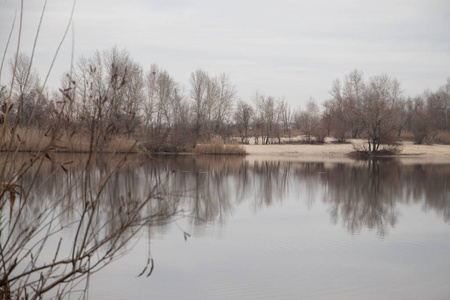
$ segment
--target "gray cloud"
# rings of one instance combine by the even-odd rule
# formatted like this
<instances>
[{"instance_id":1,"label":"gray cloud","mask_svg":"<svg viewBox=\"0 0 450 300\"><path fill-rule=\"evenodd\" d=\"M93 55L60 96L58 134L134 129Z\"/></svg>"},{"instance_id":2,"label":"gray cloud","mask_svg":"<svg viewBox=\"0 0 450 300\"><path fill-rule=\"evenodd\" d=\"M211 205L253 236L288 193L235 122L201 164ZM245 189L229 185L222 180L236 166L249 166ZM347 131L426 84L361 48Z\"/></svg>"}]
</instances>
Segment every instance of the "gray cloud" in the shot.
<instances>
[{"instance_id":1,"label":"gray cloud","mask_svg":"<svg viewBox=\"0 0 450 300\"><path fill-rule=\"evenodd\" d=\"M450 75L450 3L446 1L262 1L251 0L231 1L154 1L134 0L128 1L78 0L74 17L75 55L91 56L97 50L104 50L115 46L127 49L135 60L148 69L153 62L166 69L181 83L187 84L191 72L200 67L212 74L227 73L236 85L240 96L248 101L256 90L277 97L283 96L295 106L306 103L311 95L320 102L328 98L328 92L334 79L342 77L355 68L362 69L367 76L385 73L397 77L402 83L406 95L414 96L428 88L437 89ZM43 77L66 26L72 5L70 1L49 1L36 55L35 66ZM38 0L25 3L22 51L30 53L43 2ZM0 3L0 46L4 48L14 14L18 7L16 2L5 0ZM67 38L49 83L56 87L63 72L70 69L71 37ZM4 69L2 81L8 71ZM10 47L9 56L14 51Z\"/></svg>"}]
</instances>

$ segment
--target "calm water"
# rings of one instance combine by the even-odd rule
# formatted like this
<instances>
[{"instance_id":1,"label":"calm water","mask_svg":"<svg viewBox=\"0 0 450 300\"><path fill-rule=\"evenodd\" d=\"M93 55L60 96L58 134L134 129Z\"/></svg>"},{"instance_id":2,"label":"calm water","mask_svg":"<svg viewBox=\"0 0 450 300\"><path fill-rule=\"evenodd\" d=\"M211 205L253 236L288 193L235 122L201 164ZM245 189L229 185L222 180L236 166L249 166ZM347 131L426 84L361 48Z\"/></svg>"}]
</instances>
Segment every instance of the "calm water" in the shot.
<instances>
[{"instance_id":1,"label":"calm water","mask_svg":"<svg viewBox=\"0 0 450 300\"><path fill-rule=\"evenodd\" d=\"M181 212L171 217L169 222L156 223L131 240L126 246L129 253L92 276L89 282L89 299L450 299L450 164L411 164L407 162L390 161L339 163L319 163L264 161L250 162L242 158L180 157L161 157L151 160L143 158L128 164L114 177L106 188L109 197L116 198L132 193L138 198L156 186L162 195L161 199ZM40 191L51 199L64 184L61 175ZM144 270L149 254L154 261L154 269L151 276L137 276ZM71 180L76 181L76 172L72 172ZM94 173L103 173L101 165ZM104 211L110 215L114 209Z\"/></svg>"}]
</instances>

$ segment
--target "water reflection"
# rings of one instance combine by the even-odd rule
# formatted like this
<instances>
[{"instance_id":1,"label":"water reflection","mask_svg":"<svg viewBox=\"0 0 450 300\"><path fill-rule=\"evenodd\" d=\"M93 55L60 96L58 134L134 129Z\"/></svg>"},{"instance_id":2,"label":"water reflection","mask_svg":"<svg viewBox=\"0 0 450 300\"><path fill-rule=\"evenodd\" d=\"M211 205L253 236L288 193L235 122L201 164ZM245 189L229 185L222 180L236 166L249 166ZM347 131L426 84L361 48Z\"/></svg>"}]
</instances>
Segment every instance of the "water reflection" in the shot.
<instances>
[{"instance_id":1,"label":"water reflection","mask_svg":"<svg viewBox=\"0 0 450 300\"><path fill-rule=\"evenodd\" d=\"M314 201L321 198L328 207L331 221L347 228L349 232L355 233L364 228L375 229L380 235L384 235L399 222L398 203L422 203L423 210L436 212L447 223L450 219L450 164L414 165L403 165L394 161L360 161L352 163L323 163L258 161L251 163L242 158L185 156L171 157L164 156L155 158L140 157L128 161L105 183L101 213L104 218L118 220L112 224L121 224L122 219L126 220L126 213L139 204L139 200L150 194L155 194L158 201L152 201L145 212L154 219L152 225L163 225L169 221L167 217L181 211L196 225L212 222L223 223L242 202L249 202L256 211L282 201L286 196L301 189L308 195L300 200L310 207L314 207ZM65 176L60 176L63 170L57 170L51 165L41 170L38 176L23 176L19 184L26 186L35 179L39 188L32 196L37 201L30 201L29 214L38 214L44 210L43 199L49 202L57 200L62 209L61 218L67 220L77 213L76 199L80 199L80 190L73 187L85 184L82 180L84 170L76 167L83 162L72 164ZM91 172L92 184L99 183L108 175L112 164L110 157L102 157ZM62 161L75 158L60 157L58 161ZM166 217L155 218L158 215Z\"/></svg>"},{"instance_id":2,"label":"water reflection","mask_svg":"<svg viewBox=\"0 0 450 300\"><path fill-rule=\"evenodd\" d=\"M305 189L308 196L301 199L311 208L320 195L329 207L330 218L335 223L342 223L352 234L364 228L376 229L379 235L384 235L399 222L398 203L423 203L423 210L433 210L447 222L450 220L450 164L418 165L406 165L393 161L361 161L350 164L337 164L266 161L250 163L239 159L229 161L225 159L190 157L178 159L178 166L175 172L175 179L167 184L167 189L179 190L185 199L185 208L197 223L216 220L221 221L232 212L234 207L244 201L250 201L257 211L276 202L282 202L284 197L300 188ZM168 163L161 159L157 164L152 164L151 168L161 168Z\"/></svg>"}]
</instances>

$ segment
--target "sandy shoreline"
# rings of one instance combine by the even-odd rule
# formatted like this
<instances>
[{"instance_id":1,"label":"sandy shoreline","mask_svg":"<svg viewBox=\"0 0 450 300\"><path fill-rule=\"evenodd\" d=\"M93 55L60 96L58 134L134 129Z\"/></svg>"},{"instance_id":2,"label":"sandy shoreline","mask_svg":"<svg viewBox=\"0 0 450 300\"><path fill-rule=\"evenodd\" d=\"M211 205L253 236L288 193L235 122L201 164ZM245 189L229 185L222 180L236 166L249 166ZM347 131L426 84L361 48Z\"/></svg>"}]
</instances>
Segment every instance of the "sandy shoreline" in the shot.
<instances>
[{"instance_id":1,"label":"sandy shoreline","mask_svg":"<svg viewBox=\"0 0 450 300\"><path fill-rule=\"evenodd\" d=\"M361 140L352 140L347 144L342 144L326 143L322 145L314 145L302 144L294 145L290 144L256 145L243 145L249 155L247 156L249 160L274 159L279 160L312 161L348 161L352 160L346 155L354 151L354 144L358 145L365 142ZM404 160L424 162L450 162L450 145L416 145L412 142L403 142L400 153L394 157Z\"/></svg>"}]
</instances>

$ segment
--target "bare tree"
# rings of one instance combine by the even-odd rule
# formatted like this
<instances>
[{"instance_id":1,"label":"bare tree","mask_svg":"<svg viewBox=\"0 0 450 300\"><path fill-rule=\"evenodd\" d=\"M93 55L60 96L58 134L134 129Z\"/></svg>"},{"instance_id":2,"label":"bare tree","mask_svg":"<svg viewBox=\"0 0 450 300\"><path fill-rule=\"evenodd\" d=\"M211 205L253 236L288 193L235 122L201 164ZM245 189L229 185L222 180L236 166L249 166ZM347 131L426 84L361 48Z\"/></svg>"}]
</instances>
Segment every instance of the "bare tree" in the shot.
<instances>
[{"instance_id":1,"label":"bare tree","mask_svg":"<svg viewBox=\"0 0 450 300\"><path fill-rule=\"evenodd\" d=\"M408 99L408 109L410 117L410 129L414 136L414 142L417 144L421 144L428 138L430 138L431 131L431 124L425 101L422 97L417 97L413 99Z\"/></svg>"},{"instance_id":2,"label":"bare tree","mask_svg":"<svg viewBox=\"0 0 450 300\"><path fill-rule=\"evenodd\" d=\"M301 130L305 137L305 141L308 143L312 143L312 137L316 137L316 141L322 142L325 137L318 133L323 132L321 125L321 118L320 111L319 107L312 97L308 102L305 110L300 112L298 119Z\"/></svg>"},{"instance_id":3,"label":"bare tree","mask_svg":"<svg viewBox=\"0 0 450 300\"><path fill-rule=\"evenodd\" d=\"M256 93L254 100L256 109L255 117L260 123L262 127L261 130L263 141L264 144L268 144L276 137L276 133L279 128L280 124L280 115L277 107L274 98L270 96L268 97Z\"/></svg>"},{"instance_id":4,"label":"bare tree","mask_svg":"<svg viewBox=\"0 0 450 300\"><path fill-rule=\"evenodd\" d=\"M239 100L237 104L234 116L235 123L239 132L241 138L241 142L247 144L249 143L249 131L251 123L250 123L254 113L253 109L251 105L241 100Z\"/></svg>"},{"instance_id":5,"label":"bare tree","mask_svg":"<svg viewBox=\"0 0 450 300\"><path fill-rule=\"evenodd\" d=\"M17 60L17 64L11 60L10 63L11 73L14 74L13 99L16 117L20 125L38 125L40 120L44 118L43 114L45 110L46 102L41 93L38 72L32 68L30 58L23 53L19 53Z\"/></svg>"},{"instance_id":6,"label":"bare tree","mask_svg":"<svg viewBox=\"0 0 450 300\"><path fill-rule=\"evenodd\" d=\"M185 146L189 143L195 144L196 138L191 134L187 134L191 131L190 122L189 104L185 101L182 90L177 82L171 77L167 71L159 69L157 65L152 65L151 70L147 73L146 78L147 101L144 106L145 110L148 114L145 119L149 130L149 134L146 138L146 142L150 150L160 151L163 150L177 151Z\"/></svg>"},{"instance_id":7,"label":"bare tree","mask_svg":"<svg viewBox=\"0 0 450 300\"><path fill-rule=\"evenodd\" d=\"M400 96L401 91L399 82L395 79L393 79L386 75L382 75L371 78L367 85L364 89L360 100L356 102L354 111L357 119L367 136L368 142L368 148L369 152L375 152L379 150L381 143L394 143L396 139L395 131L398 127L398 119L396 113L396 109Z\"/></svg>"},{"instance_id":8,"label":"bare tree","mask_svg":"<svg viewBox=\"0 0 450 300\"><path fill-rule=\"evenodd\" d=\"M368 143L368 152L376 152L380 150L380 145L384 143L391 144L395 143L399 137L399 133L406 119L404 112L404 102L401 97L401 90L399 81L386 75L382 75L373 77L366 83L363 78L362 72L355 70L345 77L344 89L341 89L339 81L335 81L331 94L334 98L326 104L336 125L337 140L344 140L349 129L351 129L353 138L360 132L366 136Z\"/></svg>"},{"instance_id":9,"label":"bare tree","mask_svg":"<svg viewBox=\"0 0 450 300\"><path fill-rule=\"evenodd\" d=\"M450 129L449 127L450 107L450 79L448 79L446 85L441 87L438 91L434 92L430 91L426 91L427 105L428 110L431 116L432 114L433 127L438 130L446 130Z\"/></svg>"},{"instance_id":10,"label":"bare tree","mask_svg":"<svg viewBox=\"0 0 450 300\"><path fill-rule=\"evenodd\" d=\"M228 75L222 73L218 79L218 85L219 91L216 108L214 116L214 133L224 136L229 132L227 128L231 122L232 118L230 117L232 116L233 104L237 94L235 86L231 82Z\"/></svg>"},{"instance_id":11,"label":"bare tree","mask_svg":"<svg viewBox=\"0 0 450 300\"><path fill-rule=\"evenodd\" d=\"M153 128L156 122L155 117L156 111L158 90L157 83L157 76L159 69L157 65L153 64L150 69L147 73L145 77L145 89L147 93L146 101L145 101L143 106L144 114L144 128Z\"/></svg>"},{"instance_id":12,"label":"bare tree","mask_svg":"<svg viewBox=\"0 0 450 300\"><path fill-rule=\"evenodd\" d=\"M115 47L110 50L103 52L103 63L105 70L105 83L107 87L107 107L109 122L115 128L116 132L129 133L137 127L141 123L140 114L144 96L143 69L131 59L128 52L124 50L121 52Z\"/></svg>"},{"instance_id":13,"label":"bare tree","mask_svg":"<svg viewBox=\"0 0 450 300\"><path fill-rule=\"evenodd\" d=\"M200 135L204 125L206 116L205 110L208 85L209 75L205 72L199 69L191 74L190 82L191 88L190 93L191 97L194 102L193 107L195 122L195 131L198 137Z\"/></svg>"},{"instance_id":14,"label":"bare tree","mask_svg":"<svg viewBox=\"0 0 450 300\"><path fill-rule=\"evenodd\" d=\"M443 112L445 116L445 129L448 130L450 129L449 126L450 105L450 78L448 78L447 81L446 85L441 88L440 91L444 103Z\"/></svg>"},{"instance_id":15,"label":"bare tree","mask_svg":"<svg viewBox=\"0 0 450 300\"><path fill-rule=\"evenodd\" d=\"M289 104L282 98L279 102L279 110L281 122L283 126L283 133L289 137L290 139L291 135L291 124L293 117L293 113L291 108Z\"/></svg>"},{"instance_id":16,"label":"bare tree","mask_svg":"<svg viewBox=\"0 0 450 300\"><path fill-rule=\"evenodd\" d=\"M338 79L333 82L333 86L330 92L332 99L324 103L325 111L329 114L329 122L330 132L338 142L344 142L350 137L356 137L357 131L352 107L355 102L355 98L350 94L345 95L343 94L340 81ZM349 85L348 81L346 81L346 85ZM351 90L348 86L346 89Z\"/></svg>"},{"instance_id":17,"label":"bare tree","mask_svg":"<svg viewBox=\"0 0 450 300\"><path fill-rule=\"evenodd\" d=\"M236 90L234 85L230 82L229 78L226 74L222 74L218 77L212 77L207 73L201 70L197 70L191 74L190 84L191 88L190 94L193 101L193 113L195 120L195 130L198 136L203 138L210 139L212 134L220 135L224 137L229 134L229 127L231 120L233 105L236 95Z\"/></svg>"},{"instance_id":18,"label":"bare tree","mask_svg":"<svg viewBox=\"0 0 450 300\"><path fill-rule=\"evenodd\" d=\"M96 132L95 140L98 147L108 141L106 137L111 137L111 134L132 134L142 123L142 115L145 96L144 91L143 68L131 59L128 52L114 48L101 53L97 51L91 58L81 57L71 77L63 81L61 91L65 97L60 101L64 106L68 107L76 123L87 132Z\"/></svg>"}]
</instances>

